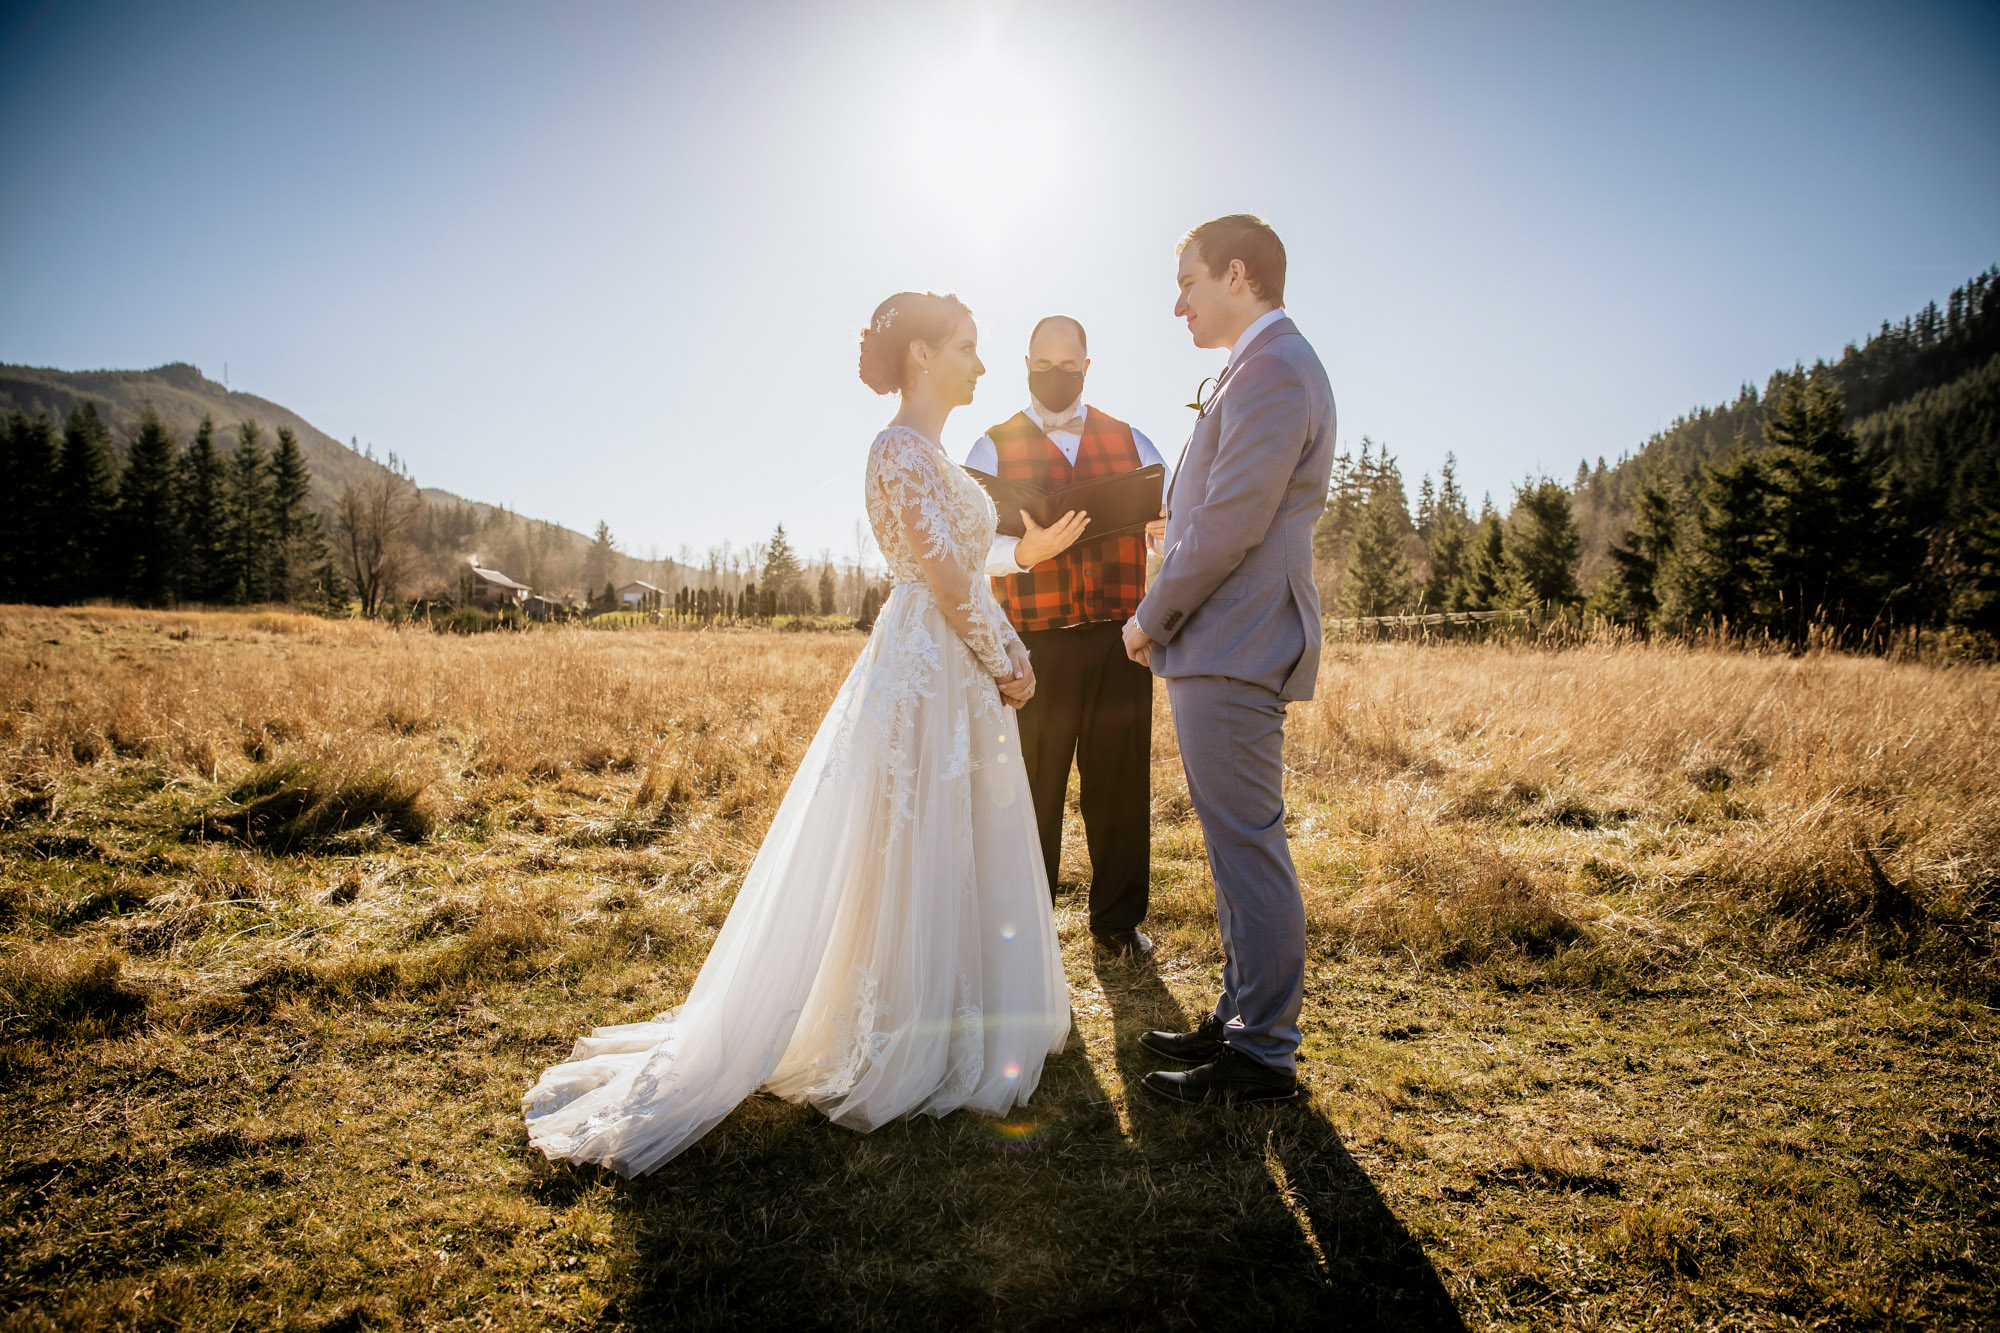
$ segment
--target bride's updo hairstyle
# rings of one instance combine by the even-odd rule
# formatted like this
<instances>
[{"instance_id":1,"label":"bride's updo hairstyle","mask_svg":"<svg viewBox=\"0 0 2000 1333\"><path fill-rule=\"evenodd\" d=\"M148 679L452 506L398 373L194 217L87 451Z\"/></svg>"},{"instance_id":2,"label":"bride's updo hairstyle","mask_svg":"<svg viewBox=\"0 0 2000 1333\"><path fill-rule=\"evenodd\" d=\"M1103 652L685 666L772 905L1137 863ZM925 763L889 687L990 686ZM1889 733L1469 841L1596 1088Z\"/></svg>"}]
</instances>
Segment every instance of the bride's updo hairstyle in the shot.
<instances>
[{"instance_id":1,"label":"bride's updo hairstyle","mask_svg":"<svg viewBox=\"0 0 2000 1333\"><path fill-rule=\"evenodd\" d=\"M863 382L880 395L902 392L908 372L908 348L912 341L921 341L933 348L941 348L961 319L971 316L968 308L956 295L925 292L899 292L878 305L869 326L860 335L859 375Z\"/></svg>"}]
</instances>

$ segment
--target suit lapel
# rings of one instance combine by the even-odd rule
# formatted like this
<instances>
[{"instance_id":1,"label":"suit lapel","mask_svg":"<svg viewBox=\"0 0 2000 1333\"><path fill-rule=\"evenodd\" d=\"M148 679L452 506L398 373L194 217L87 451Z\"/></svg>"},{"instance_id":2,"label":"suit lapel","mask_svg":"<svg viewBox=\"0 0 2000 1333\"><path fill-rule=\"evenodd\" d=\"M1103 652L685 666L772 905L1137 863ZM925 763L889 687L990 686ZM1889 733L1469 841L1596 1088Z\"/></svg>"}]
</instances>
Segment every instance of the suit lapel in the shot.
<instances>
[{"instance_id":1,"label":"suit lapel","mask_svg":"<svg viewBox=\"0 0 2000 1333\"><path fill-rule=\"evenodd\" d=\"M1166 500L1169 504L1191 449L1194 437L1201 425L1213 412L1237 370L1277 337L1287 333L1297 333L1296 325L1287 317L1274 322L1261 332L1245 349L1243 355L1227 365L1217 380L1216 386L1206 404L1199 412L1193 429L1184 447L1169 484Z\"/></svg>"}]
</instances>

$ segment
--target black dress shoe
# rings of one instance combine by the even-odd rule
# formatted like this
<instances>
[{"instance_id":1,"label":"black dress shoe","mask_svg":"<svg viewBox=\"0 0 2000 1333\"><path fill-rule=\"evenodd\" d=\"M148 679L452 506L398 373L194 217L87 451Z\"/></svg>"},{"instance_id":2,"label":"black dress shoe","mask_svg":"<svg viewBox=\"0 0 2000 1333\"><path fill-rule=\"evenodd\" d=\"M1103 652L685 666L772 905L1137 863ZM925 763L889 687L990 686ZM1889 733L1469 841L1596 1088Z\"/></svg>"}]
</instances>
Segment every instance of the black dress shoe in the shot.
<instances>
[{"instance_id":1,"label":"black dress shoe","mask_svg":"<svg viewBox=\"0 0 2000 1333\"><path fill-rule=\"evenodd\" d=\"M1292 1100L1299 1094L1296 1074L1270 1066L1227 1046L1213 1061L1188 1071L1155 1071L1144 1078L1143 1087L1173 1101L1203 1105L1251 1104Z\"/></svg>"},{"instance_id":2,"label":"black dress shoe","mask_svg":"<svg viewBox=\"0 0 2000 1333\"><path fill-rule=\"evenodd\" d=\"M1144 933L1135 927L1127 930L1101 933L1093 932L1093 938L1099 947L1118 957L1143 958L1150 956L1154 950L1154 942Z\"/></svg>"},{"instance_id":3,"label":"black dress shoe","mask_svg":"<svg viewBox=\"0 0 2000 1333\"><path fill-rule=\"evenodd\" d=\"M1226 1049L1224 1037L1226 1025L1211 1011L1194 1031L1183 1033L1152 1031L1140 1035L1140 1044L1149 1051L1167 1058L1195 1064L1204 1064L1214 1059Z\"/></svg>"}]
</instances>

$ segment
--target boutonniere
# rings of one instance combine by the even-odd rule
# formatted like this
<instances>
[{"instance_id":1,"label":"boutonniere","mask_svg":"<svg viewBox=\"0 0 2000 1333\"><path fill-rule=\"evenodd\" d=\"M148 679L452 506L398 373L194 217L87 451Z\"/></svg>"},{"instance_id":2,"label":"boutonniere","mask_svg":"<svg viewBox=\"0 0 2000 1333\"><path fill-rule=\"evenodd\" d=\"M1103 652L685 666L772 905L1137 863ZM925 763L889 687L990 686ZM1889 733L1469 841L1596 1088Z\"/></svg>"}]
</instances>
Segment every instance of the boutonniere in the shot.
<instances>
[{"instance_id":1,"label":"boutonniere","mask_svg":"<svg viewBox=\"0 0 2000 1333\"><path fill-rule=\"evenodd\" d=\"M1203 417L1214 400L1217 377L1211 376L1202 380L1197 389L1194 400L1186 406L1196 411L1198 420Z\"/></svg>"}]
</instances>

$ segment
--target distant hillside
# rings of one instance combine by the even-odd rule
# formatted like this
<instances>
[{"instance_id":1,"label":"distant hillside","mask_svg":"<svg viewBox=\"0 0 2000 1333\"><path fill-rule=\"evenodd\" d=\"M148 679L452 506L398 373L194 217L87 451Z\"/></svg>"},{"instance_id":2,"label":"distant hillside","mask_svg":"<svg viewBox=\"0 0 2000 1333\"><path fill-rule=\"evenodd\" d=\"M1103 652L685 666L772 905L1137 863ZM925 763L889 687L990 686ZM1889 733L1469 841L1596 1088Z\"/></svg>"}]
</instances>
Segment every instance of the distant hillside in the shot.
<instances>
[{"instance_id":1,"label":"distant hillside","mask_svg":"<svg viewBox=\"0 0 2000 1333\"><path fill-rule=\"evenodd\" d=\"M403 538L407 557L401 591L411 597L450 598L460 586L467 561L472 557L539 590L567 596L599 595L605 584L640 579L671 590L697 587L732 596L759 578L765 547L760 543L712 549L698 561L641 558L562 526L523 516L507 506L467 499L437 487L418 487L422 502ZM77 406L91 404L109 429L114 473L122 470L137 426L150 405L184 449L206 416L215 422L218 449L227 455L235 450L237 428L248 418L260 424L267 450L281 427L294 432L312 478L311 506L326 514L346 486L389 474L387 466L349 447L280 404L209 381L192 364L174 363L147 370L66 371L0 363L0 417L17 410L32 416L43 412L60 423ZM842 611L853 614L874 572L844 565L837 586Z\"/></svg>"},{"instance_id":2,"label":"distant hillside","mask_svg":"<svg viewBox=\"0 0 2000 1333\"><path fill-rule=\"evenodd\" d=\"M1942 308L1935 302L1897 324L1884 321L1877 332L1859 344L1850 343L1836 361L1816 363L1841 391L1854 435L1890 467L1913 518L1922 528L1956 524L1995 488L2000 459L2000 267L1994 267L1953 291ZM1576 521L1584 539L1582 581L1587 588L1604 565L1605 551L1631 521L1631 496L1644 475L1684 484L1739 445L1749 450L1762 446L1766 404L1783 370L1778 370L1762 392L1748 383L1731 404L1694 410L1611 467L1580 468L1576 482Z\"/></svg>"},{"instance_id":3,"label":"distant hillside","mask_svg":"<svg viewBox=\"0 0 2000 1333\"><path fill-rule=\"evenodd\" d=\"M232 450L237 427L248 418L262 426L268 448L279 427L294 431L313 478L313 503L321 510L332 506L344 487L387 472L385 465L360 453L279 404L248 393L232 391L208 379L188 363L173 363L144 371L110 370L74 372L45 368L0 364L0 414L16 408L31 415L41 410L60 420L81 403L92 402L111 430L114 450L122 458L140 415L149 404L185 446L205 416L214 419L220 449ZM436 487L424 487L421 494L429 506L470 511L474 526L488 527L516 517L504 507L467 499ZM537 523L545 546L554 546L565 561L577 560L591 545L589 537L558 525Z\"/></svg>"},{"instance_id":4,"label":"distant hillside","mask_svg":"<svg viewBox=\"0 0 2000 1333\"><path fill-rule=\"evenodd\" d=\"M81 403L91 401L112 431L114 448L121 457L136 423L148 402L185 445L205 415L214 419L220 448L232 448L235 429L246 419L255 419L263 428L268 442L280 426L294 430L314 479L314 500L322 506L332 503L343 487L384 471L383 464L368 459L284 407L251 394L233 392L203 377L193 365L175 363L144 371L113 370L78 372L0 364L0 410L45 411L60 420Z\"/></svg>"}]
</instances>

